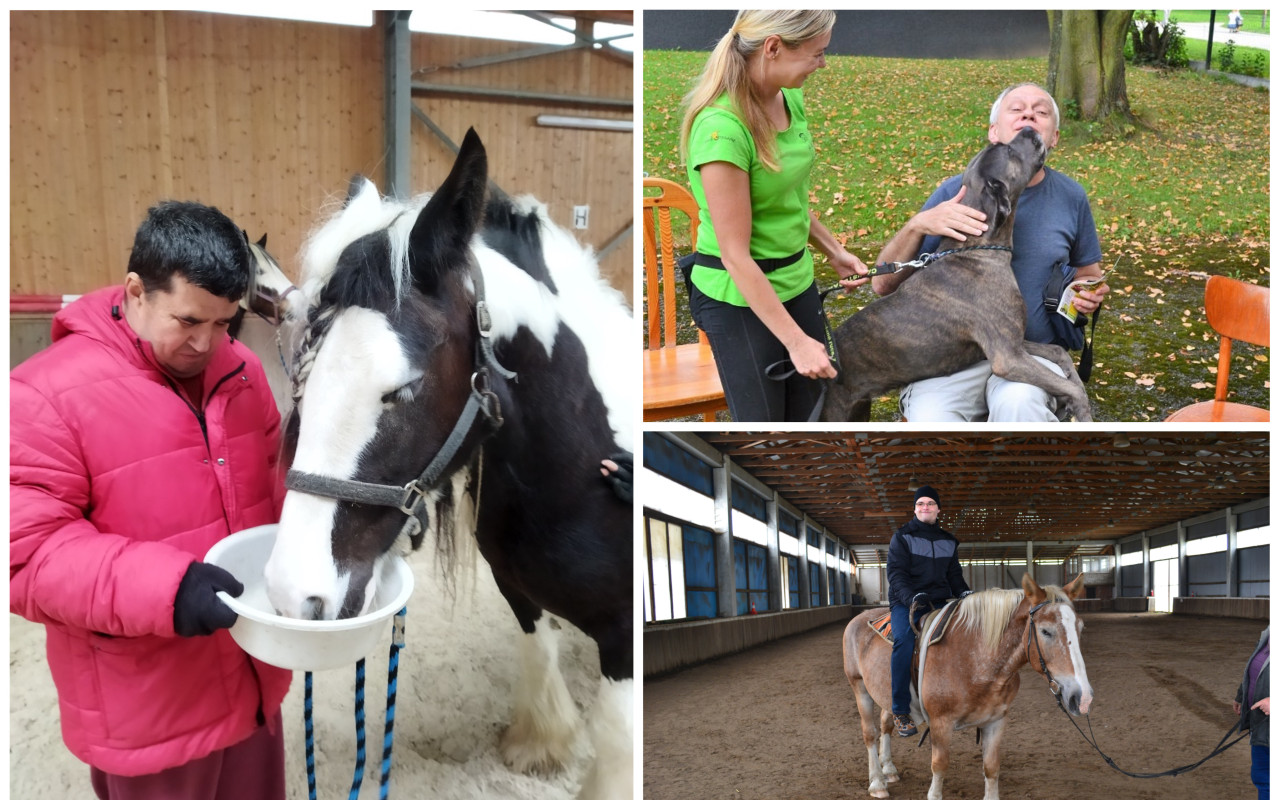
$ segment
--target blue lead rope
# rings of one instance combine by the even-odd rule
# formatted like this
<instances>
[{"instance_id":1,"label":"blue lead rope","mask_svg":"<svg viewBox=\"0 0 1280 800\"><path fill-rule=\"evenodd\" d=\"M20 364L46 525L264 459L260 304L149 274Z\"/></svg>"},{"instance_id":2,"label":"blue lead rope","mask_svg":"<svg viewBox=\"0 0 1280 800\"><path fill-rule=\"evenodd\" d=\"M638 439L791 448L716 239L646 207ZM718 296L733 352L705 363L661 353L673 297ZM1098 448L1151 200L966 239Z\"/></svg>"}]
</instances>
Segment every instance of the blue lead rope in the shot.
<instances>
[{"instance_id":1,"label":"blue lead rope","mask_svg":"<svg viewBox=\"0 0 1280 800\"><path fill-rule=\"evenodd\" d=\"M352 785L349 794L349 800L357 800L362 783L366 758L366 747L364 701L365 667L365 662L363 658L356 663L355 696L355 704L356 754L356 761Z\"/></svg>"},{"instance_id":2,"label":"blue lead rope","mask_svg":"<svg viewBox=\"0 0 1280 800\"><path fill-rule=\"evenodd\" d=\"M405 619L407 608L402 608L393 619L393 633L389 653L387 694L379 798L384 800L388 799L398 675L399 650L404 646ZM355 722L357 746L356 764L348 800L357 800L363 781L366 755L365 714L364 707L365 661L361 658L356 665L355 696ZM312 672L305 672L304 714L306 763L309 800L317 800L315 769L312 688Z\"/></svg>"}]
</instances>

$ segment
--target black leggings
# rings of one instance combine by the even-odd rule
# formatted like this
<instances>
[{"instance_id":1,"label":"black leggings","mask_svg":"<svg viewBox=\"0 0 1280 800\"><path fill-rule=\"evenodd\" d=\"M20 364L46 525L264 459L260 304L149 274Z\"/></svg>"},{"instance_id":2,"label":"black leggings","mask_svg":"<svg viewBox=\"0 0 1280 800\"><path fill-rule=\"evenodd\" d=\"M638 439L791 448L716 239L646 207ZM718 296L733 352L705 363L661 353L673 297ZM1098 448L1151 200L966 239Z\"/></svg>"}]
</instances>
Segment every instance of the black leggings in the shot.
<instances>
[{"instance_id":1,"label":"black leggings","mask_svg":"<svg viewBox=\"0 0 1280 800\"><path fill-rule=\"evenodd\" d=\"M733 421L749 422L806 421L820 397L821 383L796 373L784 381L773 381L764 374L769 365L789 357L787 350L749 307L739 307L710 298L690 284L690 309L696 324L706 333L712 350ZM806 334L820 342L825 339L820 295L815 281L807 290L783 305Z\"/></svg>"}]
</instances>

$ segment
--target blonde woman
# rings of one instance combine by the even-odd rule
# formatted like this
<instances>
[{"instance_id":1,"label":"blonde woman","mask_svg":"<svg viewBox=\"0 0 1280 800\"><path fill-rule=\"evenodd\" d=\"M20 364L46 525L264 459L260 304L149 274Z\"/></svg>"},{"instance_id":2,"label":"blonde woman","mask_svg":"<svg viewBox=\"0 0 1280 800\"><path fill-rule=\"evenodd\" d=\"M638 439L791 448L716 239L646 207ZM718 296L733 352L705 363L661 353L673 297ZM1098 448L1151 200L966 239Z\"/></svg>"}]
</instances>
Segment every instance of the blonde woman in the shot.
<instances>
[{"instance_id":1,"label":"blonde woman","mask_svg":"<svg viewBox=\"0 0 1280 800\"><path fill-rule=\"evenodd\" d=\"M741 11L713 52L695 88L687 97L680 142L692 190L701 210L695 265L691 268L690 305L696 323L708 334L734 421L804 421L819 398L821 378L834 378L837 372L828 357L810 244L826 255L847 290L866 282L866 266L844 248L809 210L809 176L815 157L800 88L808 76L824 65L835 14L829 11ZM767 366L789 358L796 373L782 382L765 376Z\"/></svg>"}]
</instances>

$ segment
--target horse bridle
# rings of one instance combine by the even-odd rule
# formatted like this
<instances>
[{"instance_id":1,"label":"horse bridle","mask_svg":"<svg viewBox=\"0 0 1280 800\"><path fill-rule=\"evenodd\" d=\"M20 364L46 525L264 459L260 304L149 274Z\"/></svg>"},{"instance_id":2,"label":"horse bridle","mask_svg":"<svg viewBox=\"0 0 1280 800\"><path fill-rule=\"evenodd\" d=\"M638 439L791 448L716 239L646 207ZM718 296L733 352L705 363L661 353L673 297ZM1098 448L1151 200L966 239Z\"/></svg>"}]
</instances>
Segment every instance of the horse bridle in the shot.
<instances>
[{"instance_id":1,"label":"horse bridle","mask_svg":"<svg viewBox=\"0 0 1280 800\"><path fill-rule=\"evenodd\" d=\"M1236 731L1236 727L1229 729L1212 751L1208 755L1196 762L1157 773L1137 773L1124 770L1116 764L1113 758L1104 753L1098 745L1092 731L1091 720L1088 714L1084 715L1088 721L1090 732L1086 734L1063 704L1060 685L1053 679L1045 661L1034 627L1034 614L1045 606L1055 601L1047 600L1033 606L1029 611L1028 628L1028 635L1035 638L1038 657L1042 673L1049 682L1050 689L1059 707L1080 734L1095 750L1111 768L1129 777L1145 779L1179 775L1197 768L1212 758L1220 754L1251 734L1247 731L1228 744L1227 740ZM1027 644L1028 661L1030 662L1030 640Z\"/></svg>"},{"instance_id":2,"label":"horse bridle","mask_svg":"<svg viewBox=\"0 0 1280 800\"><path fill-rule=\"evenodd\" d=\"M1028 638L1027 647L1028 662L1031 662L1030 655L1031 640L1034 639L1041 672L1048 682L1051 693L1061 706L1061 686L1054 680L1045 660L1035 627L1034 617L1035 613L1054 601L1046 600L1035 605L1029 610L1028 621Z\"/></svg>"},{"instance_id":3,"label":"horse bridle","mask_svg":"<svg viewBox=\"0 0 1280 800\"><path fill-rule=\"evenodd\" d=\"M285 480L286 489L347 502L395 508L408 516L400 533L412 537L428 529L427 495L439 485L479 419L485 423L476 448L501 428L503 420L499 398L490 385L491 370L510 380L517 380L517 374L507 370L497 361L492 342L492 320L485 299L483 277L478 266L472 263L471 270L476 296L475 314L479 335L468 399L447 439L417 478L403 485L378 484L326 476L290 469Z\"/></svg>"}]
</instances>

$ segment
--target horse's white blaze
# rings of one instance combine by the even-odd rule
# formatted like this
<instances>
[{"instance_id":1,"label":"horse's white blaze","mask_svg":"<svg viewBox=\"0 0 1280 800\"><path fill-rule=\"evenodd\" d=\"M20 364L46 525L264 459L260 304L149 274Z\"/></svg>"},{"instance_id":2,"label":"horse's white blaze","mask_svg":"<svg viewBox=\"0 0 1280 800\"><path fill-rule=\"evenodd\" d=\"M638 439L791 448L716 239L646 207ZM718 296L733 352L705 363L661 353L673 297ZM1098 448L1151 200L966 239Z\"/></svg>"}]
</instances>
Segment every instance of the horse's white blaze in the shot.
<instances>
[{"instance_id":1,"label":"horse's white blaze","mask_svg":"<svg viewBox=\"0 0 1280 800\"><path fill-rule=\"evenodd\" d=\"M292 469L346 480L354 476L362 452L375 435L383 406L380 398L412 379L412 369L384 315L368 309L353 307L339 313L317 354L302 404L298 445ZM339 573L332 556L331 539L336 501L292 491L286 496L276 543L266 571L269 597L277 610L287 616L301 616L309 597L323 600L325 618L335 618L348 588L348 575ZM371 605L374 588L372 580L365 588L364 609Z\"/></svg>"},{"instance_id":2,"label":"horse's white blaze","mask_svg":"<svg viewBox=\"0 0 1280 800\"><path fill-rule=\"evenodd\" d=\"M536 622L534 634L522 634L520 641L521 670L515 694L512 722L501 740L505 761L515 769L522 772L560 768L571 759L578 722L577 708L565 684L558 662L559 634L551 627L550 616L544 615Z\"/></svg>"},{"instance_id":3,"label":"horse's white blaze","mask_svg":"<svg viewBox=\"0 0 1280 800\"><path fill-rule=\"evenodd\" d=\"M1081 695L1080 708L1081 713L1088 713L1093 697L1092 689L1087 677L1086 668L1082 654L1078 620L1073 608L1064 604L1061 613L1061 620L1075 677L1081 688Z\"/></svg>"},{"instance_id":4,"label":"horse's white blaze","mask_svg":"<svg viewBox=\"0 0 1280 800\"><path fill-rule=\"evenodd\" d=\"M633 795L634 752L632 746L634 731L634 682L631 678L617 681L602 676L590 723L590 732L596 755L578 793L579 800L630 800Z\"/></svg>"}]
</instances>

